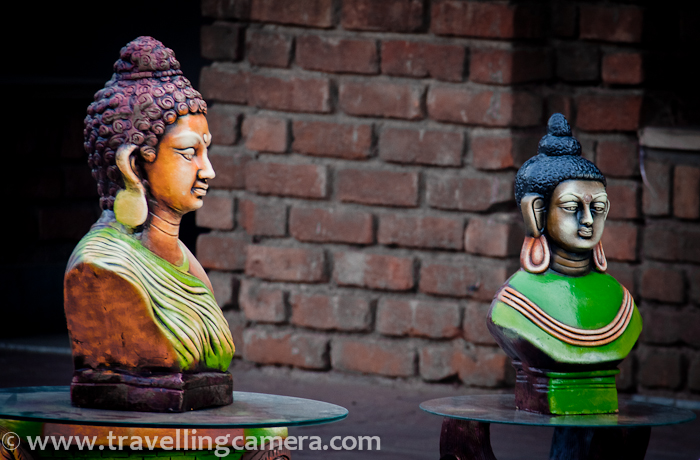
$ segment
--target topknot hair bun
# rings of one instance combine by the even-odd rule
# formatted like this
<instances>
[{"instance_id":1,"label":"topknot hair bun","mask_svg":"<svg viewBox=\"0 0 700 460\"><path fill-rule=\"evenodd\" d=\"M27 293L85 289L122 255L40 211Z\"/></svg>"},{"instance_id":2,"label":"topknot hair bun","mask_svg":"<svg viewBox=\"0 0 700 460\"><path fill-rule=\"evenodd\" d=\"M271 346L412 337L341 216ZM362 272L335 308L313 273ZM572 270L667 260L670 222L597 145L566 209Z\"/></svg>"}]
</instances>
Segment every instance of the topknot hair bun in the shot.
<instances>
[{"instance_id":1,"label":"topknot hair bun","mask_svg":"<svg viewBox=\"0 0 700 460\"><path fill-rule=\"evenodd\" d=\"M120 50L120 59L115 62L114 66L114 70L121 78L134 78L155 77L175 75L181 75L180 64L176 59L173 50L166 47L159 41L151 37L145 36L141 36L129 43Z\"/></svg>"},{"instance_id":2,"label":"topknot hair bun","mask_svg":"<svg viewBox=\"0 0 700 460\"><path fill-rule=\"evenodd\" d=\"M548 156L557 156L568 155L581 156L581 145L572 135L571 128L565 117L559 113L555 113L550 118L548 122L548 132L541 140L538 146L538 154L544 154Z\"/></svg>"}]
</instances>

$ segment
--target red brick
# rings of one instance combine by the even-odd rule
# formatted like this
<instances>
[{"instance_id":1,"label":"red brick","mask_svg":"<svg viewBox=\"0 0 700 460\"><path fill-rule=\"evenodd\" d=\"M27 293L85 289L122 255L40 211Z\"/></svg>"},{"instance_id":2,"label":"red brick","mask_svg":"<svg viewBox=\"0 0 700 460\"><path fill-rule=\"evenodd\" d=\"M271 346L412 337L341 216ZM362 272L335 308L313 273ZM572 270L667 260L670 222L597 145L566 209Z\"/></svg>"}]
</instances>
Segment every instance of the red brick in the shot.
<instances>
[{"instance_id":1,"label":"red brick","mask_svg":"<svg viewBox=\"0 0 700 460\"><path fill-rule=\"evenodd\" d=\"M77 241L83 237L89 230L99 217L99 212L95 205L85 203L81 205L72 205L40 208L38 213L39 237L40 240L62 239L68 239Z\"/></svg>"},{"instance_id":2,"label":"red brick","mask_svg":"<svg viewBox=\"0 0 700 460\"><path fill-rule=\"evenodd\" d=\"M242 133L245 140L246 149L264 152L281 153L287 151L287 144L289 136L288 124L287 120L265 117L251 116L245 118L242 128Z\"/></svg>"},{"instance_id":3,"label":"red brick","mask_svg":"<svg viewBox=\"0 0 700 460\"><path fill-rule=\"evenodd\" d=\"M308 198L324 198L328 196L327 183L327 171L325 166L306 164L288 164L280 163L248 162L245 169L245 182L247 190L258 194L267 195L290 196Z\"/></svg>"},{"instance_id":4,"label":"red brick","mask_svg":"<svg viewBox=\"0 0 700 460\"><path fill-rule=\"evenodd\" d=\"M241 50L242 48L244 28L238 24L219 22L209 25L203 25L201 29L201 54L203 58L214 60L222 60L239 61L242 55Z\"/></svg>"},{"instance_id":5,"label":"red brick","mask_svg":"<svg viewBox=\"0 0 700 460\"><path fill-rule=\"evenodd\" d=\"M464 339L468 342L476 344L493 345L497 345L487 326L487 318L490 307L489 303L469 301L466 305L464 313L464 318L462 327Z\"/></svg>"},{"instance_id":6,"label":"red brick","mask_svg":"<svg viewBox=\"0 0 700 460\"><path fill-rule=\"evenodd\" d=\"M461 311L458 304L454 302L410 300L401 299L383 298L379 303L377 310L376 329L383 334L393 336L401 336L405 335L432 338L452 338L460 334Z\"/></svg>"},{"instance_id":7,"label":"red brick","mask_svg":"<svg viewBox=\"0 0 700 460\"><path fill-rule=\"evenodd\" d=\"M603 56L602 67L602 78L605 83L614 84L636 85L641 84L644 80L644 76L643 59L641 53L610 53Z\"/></svg>"},{"instance_id":8,"label":"red brick","mask_svg":"<svg viewBox=\"0 0 700 460\"><path fill-rule=\"evenodd\" d=\"M536 153L540 135L525 133L484 131L475 133L470 138L470 146L472 153L472 164L475 168L483 170L497 170L522 166L525 161Z\"/></svg>"},{"instance_id":9,"label":"red brick","mask_svg":"<svg viewBox=\"0 0 700 460\"><path fill-rule=\"evenodd\" d=\"M614 262L609 262L607 273L612 276L621 284L627 288L632 293L633 297L638 298L635 280L637 278L635 269L636 265L625 264Z\"/></svg>"},{"instance_id":10,"label":"red brick","mask_svg":"<svg viewBox=\"0 0 700 460\"><path fill-rule=\"evenodd\" d=\"M240 221L242 226L249 235L260 236L286 236L287 208L284 203L272 201L268 199L245 199L240 201Z\"/></svg>"},{"instance_id":11,"label":"red brick","mask_svg":"<svg viewBox=\"0 0 700 460\"><path fill-rule=\"evenodd\" d=\"M340 84L339 95L339 105L341 110L350 115L363 116L373 116L414 120L423 118L423 113L421 101L424 90L422 86L389 82L359 82L347 81Z\"/></svg>"},{"instance_id":12,"label":"red brick","mask_svg":"<svg viewBox=\"0 0 700 460\"><path fill-rule=\"evenodd\" d=\"M601 140L597 143L596 154L596 164L603 174L607 176L620 177L626 177L637 176L639 173L639 164L638 145L635 138L617 138L613 139Z\"/></svg>"},{"instance_id":13,"label":"red brick","mask_svg":"<svg viewBox=\"0 0 700 460\"><path fill-rule=\"evenodd\" d=\"M610 210L608 216L609 219L636 219L640 217L639 207L640 187L639 182L628 180L618 180L612 179L608 181L606 189L610 203Z\"/></svg>"},{"instance_id":14,"label":"red brick","mask_svg":"<svg viewBox=\"0 0 700 460\"><path fill-rule=\"evenodd\" d=\"M233 340L235 347L234 359L240 359L244 357L245 353L245 343L243 339L243 334L247 324L247 321L242 311L236 310L226 310L222 313L228 324Z\"/></svg>"},{"instance_id":15,"label":"red brick","mask_svg":"<svg viewBox=\"0 0 700 460\"><path fill-rule=\"evenodd\" d=\"M646 225L644 236L644 253L647 258L671 261L700 263L700 230L700 226L696 224L667 222L650 223Z\"/></svg>"},{"instance_id":16,"label":"red brick","mask_svg":"<svg viewBox=\"0 0 700 460\"><path fill-rule=\"evenodd\" d=\"M696 352L694 357L690 360L688 375L688 385L689 389L700 392L700 353Z\"/></svg>"},{"instance_id":17,"label":"red brick","mask_svg":"<svg viewBox=\"0 0 700 460\"><path fill-rule=\"evenodd\" d=\"M469 74L469 80L476 82L490 84L501 84L508 85L516 83L550 79L552 72L551 56L543 49L508 49L472 48L470 53Z\"/></svg>"},{"instance_id":18,"label":"red brick","mask_svg":"<svg viewBox=\"0 0 700 460\"><path fill-rule=\"evenodd\" d=\"M642 201L644 214L648 216L665 216L670 214L671 210L671 190L672 168L669 164L648 159L645 160L643 164L646 178L648 183L643 189Z\"/></svg>"},{"instance_id":19,"label":"red brick","mask_svg":"<svg viewBox=\"0 0 700 460\"><path fill-rule=\"evenodd\" d=\"M334 257L334 264L333 277L338 285L368 287L366 288L399 291L409 290L415 285L414 272L414 258L372 254L366 254L358 252L335 252Z\"/></svg>"},{"instance_id":20,"label":"red brick","mask_svg":"<svg viewBox=\"0 0 700 460\"><path fill-rule=\"evenodd\" d=\"M293 151L309 155L356 160L367 159L372 153L372 125L366 124L355 125L316 121L294 121L292 126L294 139L292 146Z\"/></svg>"},{"instance_id":21,"label":"red brick","mask_svg":"<svg viewBox=\"0 0 700 460\"><path fill-rule=\"evenodd\" d=\"M324 72L368 74L375 74L379 72L379 68L376 42L372 40L346 39L335 37L323 37L312 35L302 35L297 38L295 57L297 65L308 70L316 70Z\"/></svg>"},{"instance_id":22,"label":"red brick","mask_svg":"<svg viewBox=\"0 0 700 460\"><path fill-rule=\"evenodd\" d=\"M616 385L618 390L632 390L636 388L636 378L635 374L636 364L636 358L634 350L618 365L620 372L616 377Z\"/></svg>"},{"instance_id":23,"label":"red brick","mask_svg":"<svg viewBox=\"0 0 700 460\"><path fill-rule=\"evenodd\" d=\"M700 168L688 165L677 165L674 169L674 177L673 182L674 186L673 193L673 206L674 216L683 219L696 219L700 218Z\"/></svg>"},{"instance_id":24,"label":"red brick","mask_svg":"<svg viewBox=\"0 0 700 460\"><path fill-rule=\"evenodd\" d=\"M607 259L623 261L633 261L637 260L638 233L638 227L631 223L615 221L607 221L604 230L601 241L604 247L604 251Z\"/></svg>"},{"instance_id":25,"label":"red brick","mask_svg":"<svg viewBox=\"0 0 700 460\"><path fill-rule=\"evenodd\" d=\"M460 217L417 216L407 215L388 214L380 216L377 238L380 244L389 245L395 245L403 247L459 250L463 249L462 238L464 226L464 220Z\"/></svg>"},{"instance_id":26,"label":"red brick","mask_svg":"<svg viewBox=\"0 0 700 460\"><path fill-rule=\"evenodd\" d=\"M465 245L465 250L470 253L499 257L519 255L524 236L520 216L505 214L493 214L488 216L475 216L470 219L464 235Z\"/></svg>"},{"instance_id":27,"label":"red brick","mask_svg":"<svg viewBox=\"0 0 700 460\"><path fill-rule=\"evenodd\" d=\"M246 248L250 241L250 237L243 233L209 233L198 235L196 246L196 255L198 260L204 268L222 270L241 270L245 267L246 261Z\"/></svg>"},{"instance_id":28,"label":"red brick","mask_svg":"<svg viewBox=\"0 0 700 460\"><path fill-rule=\"evenodd\" d=\"M298 293L292 295L290 300L292 311L291 322L296 325L315 329L349 331L367 331L371 327L372 319L372 303L364 297L344 295L334 296L323 294L312 294Z\"/></svg>"},{"instance_id":29,"label":"red brick","mask_svg":"<svg viewBox=\"0 0 700 460\"><path fill-rule=\"evenodd\" d=\"M553 35L557 37L570 38L574 37L577 27L577 7L573 2L565 0L561 0L550 4L550 20L551 18L550 24Z\"/></svg>"},{"instance_id":30,"label":"red brick","mask_svg":"<svg viewBox=\"0 0 700 460\"><path fill-rule=\"evenodd\" d=\"M329 28L333 26L333 0L252 0L250 12L250 18L255 21L297 25L320 28Z\"/></svg>"},{"instance_id":31,"label":"red brick","mask_svg":"<svg viewBox=\"0 0 700 460\"><path fill-rule=\"evenodd\" d=\"M209 102L216 101L243 104L247 103L249 92L249 75L250 74L215 65L202 68L200 76L200 90L203 98Z\"/></svg>"},{"instance_id":32,"label":"red brick","mask_svg":"<svg viewBox=\"0 0 700 460\"><path fill-rule=\"evenodd\" d=\"M478 261L478 269L474 262L468 262L464 260L452 262L436 260L438 261L423 261L421 265L419 291L429 294L454 297L472 297L479 300L490 301L497 291L511 274L515 271L515 267L501 266L488 266Z\"/></svg>"},{"instance_id":33,"label":"red brick","mask_svg":"<svg viewBox=\"0 0 700 460\"><path fill-rule=\"evenodd\" d=\"M337 172L337 198L344 202L353 202L372 205L407 207L415 207L418 203L418 172L398 172L383 170L368 170L344 169Z\"/></svg>"},{"instance_id":34,"label":"red brick","mask_svg":"<svg viewBox=\"0 0 700 460\"><path fill-rule=\"evenodd\" d=\"M697 349L700 347L700 336L698 332L700 329L700 312L697 308L691 307L679 312L679 316L682 320L679 320L681 337L685 343Z\"/></svg>"},{"instance_id":35,"label":"red brick","mask_svg":"<svg viewBox=\"0 0 700 460\"><path fill-rule=\"evenodd\" d=\"M573 105L573 101L571 97L567 95L563 94L552 94L547 97L547 106L546 113L552 114L555 113L561 113L565 116L567 120L573 121L574 113Z\"/></svg>"},{"instance_id":36,"label":"red brick","mask_svg":"<svg viewBox=\"0 0 700 460\"><path fill-rule=\"evenodd\" d=\"M374 0L344 0L342 5L341 20L342 27L347 30L358 30L400 32L416 32L423 28L424 4L421 0L384 0L379 2Z\"/></svg>"},{"instance_id":37,"label":"red brick","mask_svg":"<svg viewBox=\"0 0 700 460\"><path fill-rule=\"evenodd\" d=\"M219 189L241 189L245 188L245 170L246 164L254 158L249 154L237 151L233 148L220 146L214 146L209 149L208 156L213 168L216 173L216 177L211 182L211 187Z\"/></svg>"},{"instance_id":38,"label":"red brick","mask_svg":"<svg viewBox=\"0 0 700 460\"><path fill-rule=\"evenodd\" d=\"M571 82L599 81L600 77L600 52L599 47L591 44L576 42L571 43L563 43L556 48L556 74L560 79Z\"/></svg>"},{"instance_id":39,"label":"red brick","mask_svg":"<svg viewBox=\"0 0 700 460\"><path fill-rule=\"evenodd\" d=\"M640 42L642 37L643 13L639 7L622 5L581 5L580 10L580 38L583 39L614 42L635 43Z\"/></svg>"},{"instance_id":40,"label":"red brick","mask_svg":"<svg viewBox=\"0 0 700 460\"><path fill-rule=\"evenodd\" d=\"M495 204L507 203L513 200L513 176L496 176L468 177L436 173L427 175L427 204L434 208L467 211L485 211Z\"/></svg>"},{"instance_id":41,"label":"red brick","mask_svg":"<svg viewBox=\"0 0 700 460\"><path fill-rule=\"evenodd\" d=\"M428 115L434 120L471 125L500 126L528 126L540 124L542 111L542 102L539 96L532 93L520 91L497 91L448 86L431 87L428 93L427 100Z\"/></svg>"},{"instance_id":42,"label":"red brick","mask_svg":"<svg viewBox=\"0 0 700 460\"><path fill-rule=\"evenodd\" d=\"M460 380L467 385L472 385L482 387L495 387L502 386L513 383L514 372L510 360L499 348L489 347L476 347L463 341L456 342L454 353L452 360L452 367L457 370Z\"/></svg>"},{"instance_id":43,"label":"red brick","mask_svg":"<svg viewBox=\"0 0 700 460\"><path fill-rule=\"evenodd\" d=\"M201 6L202 16L207 17L241 19L248 19L250 12L250 4L251 0L203 0Z\"/></svg>"},{"instance_id":44,"label":"red brick","mask_svg":"<svg viewBox=\"0 0 700 460\"><path fill-rule=\"evenodd\" d=\"M430 30L437 35L451 35L490 38L532 38L541 36L542 27L541 20L542 14L537 5L516 5L456 0L433 0L432 5Z\"/></svg>"},{"instance_id":45,"label":"red brick","mask_svg":"<svg viewBox=\"0 0 700 460\"><path fill-rule=\"evenodd\" d=\"M420 348L419 353L419 372L423 380L431 382L444 380L456 375L457 371L453 368L452 364L454 352L454 346L450 343L432 343Z\"/></svg>"},{"instance_id":46,"label":"red brick","mask_svg":"<svg viewBox=\"0 0 700 460\"><path fill-rule=\"evenodd\" d=\"M287 308L286 301L287 293L278 288L266 285L255 280L244 279L241 283L240 292L240 307L244 312L247 319L251 321L269 323L285 323L287 320Z\"/></svg>"},{"instance_id":47,"label":"red brick","mask_svg":"<svg viewBox=\"0 0 700 460\"><path fill-rule=\"evenodd\" d=\"M682 374L683 366L683 359L681 350L667 348L645 347L637 352L638 362L639 360L638 381L643 387L677 389L683 384Z\"/></svg>"},{"instance_id":48,"label":"red brick","mask_svg":"<svg viewBox=\"0 0 700 460\"><path fill-rule=\"evenodd\" d=\"M379 155L381 159L388 162L412 164L421 164L443 166L462 166L462 153L464 149L464 136L462 132L435 131L398 129L394 128L386 128L380 133L379 144Z\"/></svg>"},{"instance_id":49,"label":"red brick","mask_svg":"<svg viewBox=\"0 0 700 460\"><path fill-rule=\"evenodd\" d=\"M331 357L332 367L339 370L359 372L367 374L376 374L393 377L409 377L416 374L416 352L412 346L408 346L404 341L383 339L349 338L338 338L333 340L331 351Z\"/></svg>"},{"instance_id":50,"label":"red brick","mask_svg":"<svg viewBox=\"0 0 700 460\"><path fill-rule=\"evenodd\" d=\"M641 337L641 342L649 344L663 344L667 345L674 344L681 341L681 336L682 326L684 319L681 310L669 306L653 307L645 306L640 309L644 326L648 325L653 327L643 327Z\"/></svg>"},{"instance_id":51,"label":"red brick","mask_svg":"<svg viewBox=\"0 0 700 460\"><path fill-rule=\"evenodd\" d=\"M683 272L675 269L662 267L648 267L642 272L641 285L641 294L644 299L653 300L670 303L682 303L685 298L685 289Z\"/></svg>"},{"instance_id":52,"label":"red brick","mask_svg":"<svg viewBox=\"0 0 700 460\"><path fill-rule=\"evenodd\" d=\"M688 276L690 291L690 297L691 301L697 304L700 304L700 267L688 267Z\"/></svg>"},{"instance_id":53,"label":"red brick","mask_svg":"<svg viewBox=\"0 0 700 460\"><path fill-rule=\"evenodd\" d=\"M271 247L270 246L250 245L247 249L247 259L245 265L246 275L271 280L298 282L322 282L326 280L326 259L323 251L319 249Z\"/></svg>"},{"instance_id":54,"label":"red brick","mask_svg":"<svg viewBox=\"0 0 700 460\"><path fill-rule=\"evenodd\" d=\"M327 369L329 365L329 338L318 333L306 332L293 332L285 330L278 330L267 328L249 328L244 331L243 337L245 344L245 355L247 360L262 364L280 364L309 369Z\"/></svg>"},{"instance_id":55,"label":"red brick","mask_svg":"<svg viewBox=\"0 0 700 460\"><path fill-rule=\"evenodd\" d=\"M265 109L295 112L327 113L331 111L330 82L327 78L302 78L296 77L282 78L259 75L250 76L248 100L249 105Z\"/></svg>"},{"instance_id":56,"label":"red brick","mask_svg":"<svg viewBox=\"0 0 700 460\"><path fill-rule=\"evenodd\" d=\"M223 309L231 307L236 307L238 304L238 296L240 283L238 275L228 272L215 271L211 270L207 274L212 285L214 295L218 305Z\"/></svg>"},{"instance_id":57,"label":"red brick","mask_svg":"<svg viewBox=\"0 0 700 460\"><path fill-rule=\"evenodd\" d=\"M333 242L355 244L370 244L374 242L373 229L373 219L371 213L341 209L334 207L328 209L299 207L294 206L291 210L289 222L290 235L300 241L317 242Z\"/></svg>"},{"instance_id":58,"label":"red brick","mask_svg":"<svg viewBox=\"0 0 700 460\"><path fill-rule=\"evenodd\" d=\"M458 82L462 81L465 68L466 54L465 47L457 45L448 45L420 42L412 42L402 40L398 41L386 41L382 42L381 65L382 73L389 75L420 78L434 78L440 80Z\"/></svg>"},{"instance_id":59,"label":"red brick","mask_svg":"<svg viewBox=\"0 0 700 460\"><path fill-rule=\"evenodd\" d=\"M208 108L207 115L208 126L212 135L212 144L217 145L233 145L238 142L239 132L239 127L241 119L241 114L235 107L223 104L216 104Z\"/></svg>"},{"instance_id":60,"label":"red brick","mask_svg":"<svg viewBox=\"0 0 700 460\"><path fill-rule=\"evenodd\" d=\"M622 95L611 93L601 94L585 94L577 97L577 109L576 126L585 131L632 131L637 130L639 126L642 101L642 96L634 94Z\"/></svg>"},{"instance_id":61,"label":"red brick","mask_svg":"<svg viewBox=\"0 0 700 460\"><path fill-rule=\"evenodd\" d=\"M254 30L248 30L248 60L252 65L259 66L278 67L285 68L289 67L291 58L292 38L287 35L276 33L271 33Z\"/></svg>"},{"instance_id":62,"label":"red brick","mask_svg":"<svg viewBox=\"0 0 700 460\"><path fill-rule=\"evenodd\" d=\"M210 192L204 199L204 206L196 211L196 226L222 230L233 230L235 227L235 198L229 195L225 195L214 192Z\"/></svg>"}]
</instances>

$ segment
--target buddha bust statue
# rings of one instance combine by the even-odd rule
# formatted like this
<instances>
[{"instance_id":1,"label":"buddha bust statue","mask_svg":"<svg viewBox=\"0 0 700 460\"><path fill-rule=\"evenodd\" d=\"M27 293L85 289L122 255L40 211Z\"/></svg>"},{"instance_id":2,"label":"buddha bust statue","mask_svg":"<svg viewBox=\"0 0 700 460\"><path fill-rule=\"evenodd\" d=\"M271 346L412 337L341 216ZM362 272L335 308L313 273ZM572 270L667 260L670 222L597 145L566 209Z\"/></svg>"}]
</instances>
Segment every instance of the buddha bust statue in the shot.
<instances>
[{"instance_id":1,"label":"buddha bust statue","mask_svg":"<svg viewBox=\"0 0 700 460\"><path fill-rule=\"evenodd\" d=\"M581 145L571 134L571 128L562 114L553 114L548 123L548 132L539 143L538 153L523 164L515 178L515 196L524 220L527 235L521 253L521 268L501 288L492 302L487 319L488 328L500 346L513 361L516 372L515 396L517 409L549 414L576 414L613 413L617 411L617 393L615 382L617 366L630 352L642 329L641 317L628 290L607 273L607 265L601 239L610 204L606 191L606 179L595 165L581 156Z\"/></svg>"},{"instance_id":2,"label":"buddha bust statue","mask_svg":"<svg viewBox=\"0 0 700 460\"><path fill-rule=\"evenodd\" d=\"M235 351L229 327L213 296L211 282L194 256L178 239L182 216L201 207L210 181L215 175L206 153L211 139L205 115L208 107L183 74L173 52L151 37L140 37L123 47L112 78L95 95L95 101L88 107L84 133L88 161L97 184L102 215L76 247L67 266L64 281L64 307L71 339L75 370L71 388L72 404L83 407L151 411L181 411L232 403L233 382L227 370Z\"/></svg>"}]
</instances>

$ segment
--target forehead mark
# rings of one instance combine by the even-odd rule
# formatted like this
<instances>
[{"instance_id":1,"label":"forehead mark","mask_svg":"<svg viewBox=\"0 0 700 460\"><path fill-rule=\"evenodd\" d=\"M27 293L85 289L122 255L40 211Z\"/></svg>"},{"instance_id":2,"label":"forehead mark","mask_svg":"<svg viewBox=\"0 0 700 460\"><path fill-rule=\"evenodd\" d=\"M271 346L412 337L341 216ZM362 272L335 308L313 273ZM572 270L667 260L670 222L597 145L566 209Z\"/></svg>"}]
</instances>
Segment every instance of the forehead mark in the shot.
<instances>
[{"instance_id":1,"label":"forehead mark","mask_svg":"<svg viewBox=\"0 0 700 460\"><path fill-rule=\"evenodd\" d=\"M587 203L590 203L592 200L592 196L588 193L583 196L583 201Z\"/></svg>"}]
</instances>

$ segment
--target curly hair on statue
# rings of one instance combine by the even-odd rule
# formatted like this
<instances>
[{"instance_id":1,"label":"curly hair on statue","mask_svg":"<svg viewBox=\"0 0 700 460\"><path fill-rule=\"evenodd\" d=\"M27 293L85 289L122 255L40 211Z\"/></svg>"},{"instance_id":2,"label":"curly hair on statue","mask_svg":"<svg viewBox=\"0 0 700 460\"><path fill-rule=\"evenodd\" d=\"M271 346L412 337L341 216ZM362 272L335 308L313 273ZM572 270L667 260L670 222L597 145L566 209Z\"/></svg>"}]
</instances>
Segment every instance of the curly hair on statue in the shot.
<instances>
[{"instance_id":1,"label":"curly hair on statue","mask_svg":"<svg viewBox=\"0 0 700 460\"><path fill-rule=\"evenodd\" d=\"M207 107L199 92L194 90L189 80L183 76L173 51L154 38L142 36L134 40L121 49L119 58L114 65L114 73L103 89L99 90L87 110L84 133L84 145L100 197L100 207L104 210L111 210L118 191L124 188L124 182L115 161L116 150L123 144L129 143L137 146L137 163L155 161L158 144L164 133L167 125L175 123L178 117L193 113L206 113Z\"/></svg>"}]
</instances>

